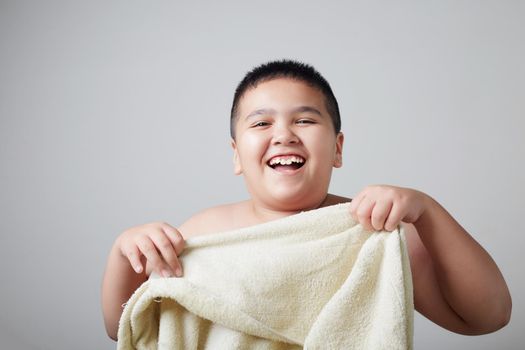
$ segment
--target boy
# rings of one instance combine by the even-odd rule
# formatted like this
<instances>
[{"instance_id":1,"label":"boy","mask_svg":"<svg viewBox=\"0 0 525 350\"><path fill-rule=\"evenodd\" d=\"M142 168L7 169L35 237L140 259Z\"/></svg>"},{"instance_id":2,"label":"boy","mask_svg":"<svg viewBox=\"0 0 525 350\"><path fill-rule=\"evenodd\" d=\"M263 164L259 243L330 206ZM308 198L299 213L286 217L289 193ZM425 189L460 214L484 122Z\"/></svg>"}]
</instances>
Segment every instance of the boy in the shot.
<instances>
[{"instance_id":1,"label":"boy","mask_svg":"<svg viewBox=\"0 0 525 350\"><path fill-rule=\"evenodd\" d=\"M102 288L102 302L105 324L109 337L116 339L122 305L153 271L164 277L182 276L182 268L177 258L184 249L184 240L192 236L224 231L255 225L301 212L344 202L352 201L349 214L367 229L393 231L399 223L405 230L413 280L415 309L440 326L461 334L482 334L495 331L509 323L511 311L511 298L505 282L497 266L485 250L433 199L424 193L413 189L382 185L365 187L353 200L327 193L333 167L341 167L344 136L340 131L340 118L337 102L328 83L313 67L295 61L283 60L261 65L247 74L236 90L232 108L230 126L235 174L243 174L250 197L247 201L207 209L192 217L177 229L166 223L153 223L127 229L117 238L109 256Z\"/></svg>"}]
</instances>

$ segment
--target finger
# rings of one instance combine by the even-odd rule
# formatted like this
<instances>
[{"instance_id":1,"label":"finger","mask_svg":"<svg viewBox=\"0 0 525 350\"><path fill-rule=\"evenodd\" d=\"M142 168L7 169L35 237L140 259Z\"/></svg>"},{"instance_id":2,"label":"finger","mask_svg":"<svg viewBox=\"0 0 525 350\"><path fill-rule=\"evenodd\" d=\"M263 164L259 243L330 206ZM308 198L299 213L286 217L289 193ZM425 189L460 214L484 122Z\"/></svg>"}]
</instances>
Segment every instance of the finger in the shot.
<instances>
[{"instance_id":1,"label":"finger","mask_svg":"<svg viewBox=\"0 0 525 350\"><path fill-rule=\"evenodd\" d=\"M371 223L373 227L377 232L383 230L384 224L388 216L392 206L392 201L384 200L376 203L371 214Z\"/></svg>"},{"instance_id":2,"label":"finger","mask_svg":"<svg viewBox=\"0 0 525 350\"><path fill-rule=\"evenodd\" d=\"M390 231L394 231L400 223L403 216L402 208L399 204L393 203L393 205L391 209L387 219L385 223L385 230Z\"/></svg>"},{"instance_id":3,"label":"finger","mask_svg":"<svg viewBox=\"0 0 525 350\"><path fill-rule=\"evenodd\" d=\"M365 197L365 193L366 192L362 191L351 201L349 208L350 213L352 217L353 217L355 221L358 221L357 211L362 201Z\"/></svg>"},{"instance_id":4,"label":"finger","mask_svg":"<svg viewBox=\"0 0 525 350\"><path fill-rule=\"evenodd\" d=\"M170 277L174 275L179 275L178 271L182 271L182 270L176 255L175 249L167 235L162 230L158 230L151 234L150 237L154 244L156 248L159 252L163 260L167 265L163 268L162 275L165 277ZM169 272L167 269L169 266Z\"/></svg>"},{"instance_id":5,"label":"finger","mask_svg":"<svg viewBox=\"0 0 525 350\"><path fill-rule=\"evenodd\" d=\"M154 244L151 239L147 236L142 236L137 239L137 246L141 253L141 254L145 256L148 264L152 267L152 269L160 275L163 275L162 271L165 266L162 259L159 254Z\"/></svg>"},{"instance_id":6,"label":"finger","mask_svg":"<svg viewBox=\"0 0 525 350\"><path fill-rule=\"evenodd\" d=\"M140 259L140 254L141 256L139 249L135 246L134 245L130 247L126 247L124 250L124 253L130 263L132 267L136 273L142 273L143 271L143 266Z\"/></svg>"},{"instance_id":7,"label":"finger","mask_svg":"<svg viewBox=\"0 0 525 350\"><path fill-rule=\"evenodd\" d=\"M170 240L172 244L175 249L177 256L181 254L184 249L185 245L185 241L182 235L177 229L166 223L162 223L161 227L167 236Z\"/></svg>"},{"instance_id":8,"label":"finger","mask_svg":"<svg viewBox=\"0 0 525 350\"><path fill-rule=\"evenodd\" d=\"M366 198L361 201L361 202L357 210L357 214L358 220L365 229L369 231L373 231L373 228L371 222L371 213L375 205L375 201L373 201L367 198Z\"/></svg>"}]
</instances>

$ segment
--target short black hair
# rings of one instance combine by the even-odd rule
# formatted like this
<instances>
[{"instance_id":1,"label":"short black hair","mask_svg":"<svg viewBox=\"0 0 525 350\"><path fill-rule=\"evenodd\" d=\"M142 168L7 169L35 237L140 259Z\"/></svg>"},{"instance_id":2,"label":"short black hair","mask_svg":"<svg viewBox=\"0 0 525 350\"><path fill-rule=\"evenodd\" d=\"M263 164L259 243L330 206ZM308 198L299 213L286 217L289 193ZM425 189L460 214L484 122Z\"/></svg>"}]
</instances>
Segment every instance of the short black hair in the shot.
<instances>
[{"instance_id":1,"label":"short black hair","mask_svg":"<svg viewBox=\"0 0 525 350\"><path fill-rule=\"evenodd\" d=\"M341 126L341 122L339 109L337 101L328 82L319 72L310 65L298 61L286 59L272 61L259 65L248 72L236 88L232 105L230 119L230 133L232 138L235 139L235 125L237 120L238 104L245 92L251 88L255 88L260 83L279 78L287 78L303 82L319 90L325 96L325 106L331 118L336 134L340 132Z\"/></svg>"}]
</instances>

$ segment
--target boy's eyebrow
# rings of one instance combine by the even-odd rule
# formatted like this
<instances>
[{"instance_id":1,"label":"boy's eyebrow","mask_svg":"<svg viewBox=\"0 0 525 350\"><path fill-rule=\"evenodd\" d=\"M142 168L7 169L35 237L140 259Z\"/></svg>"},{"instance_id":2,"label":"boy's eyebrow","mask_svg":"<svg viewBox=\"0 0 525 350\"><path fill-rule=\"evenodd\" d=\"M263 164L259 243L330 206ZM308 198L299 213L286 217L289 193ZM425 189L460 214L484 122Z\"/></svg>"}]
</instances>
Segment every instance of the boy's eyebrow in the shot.
<instances>
[{"instance_id":1,"label":"boy's eyebrow","mask_svg":"<svg viewBox=\"0 0 525 350\"><path fill-rule=\"evenodd\" d=\"M245 120L255 116L269 114L275 114L276 112L276 110L267 108L263 109L259 109L252 112L245 117Z\"/></svg>"},{"instance_id":2,"label":"boy's eyebrow","mask_svg":"<svg viewBox=\"0 0 525 350\"><path fill-rule=\"evenodd\" d=\"M262 108L264 109L259 109L254 111L247 115L245 119L248 119L255 116L262 115L275 114L276 110L275 109L267 108ZM292 110L292 113L311 112L317 114L322 117L322 113L320 111L313 107L309 106L301 106Z\"/></svg>"},{"instance_id":3,"label":"boy's eyebrow","mask_svg":"<svg viewBox=\"0 0 525 350\"><path fill-rule=\"evenodd\" d=\"M322 117L322 113L320 111L313 107L309 106L301 106L296 108L291 112L296 113L307 112L311 112L317 114Z\"/></svg>"}]
</instances>

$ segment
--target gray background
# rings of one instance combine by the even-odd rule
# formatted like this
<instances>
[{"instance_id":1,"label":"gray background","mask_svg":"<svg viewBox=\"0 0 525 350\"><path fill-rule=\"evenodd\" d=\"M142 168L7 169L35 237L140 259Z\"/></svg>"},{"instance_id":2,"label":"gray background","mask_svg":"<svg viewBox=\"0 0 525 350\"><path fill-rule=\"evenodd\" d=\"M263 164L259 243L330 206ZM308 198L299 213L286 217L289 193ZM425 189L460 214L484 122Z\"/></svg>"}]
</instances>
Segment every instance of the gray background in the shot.
<instances>
[{"instance_id":1,"label":"gray background","mask_svg":"<svg viewBox=\"0 0 525 350\"><path fill-rule=\"evenodd\" d=\"M525 290L522 268L524 191L525 7L522 1L277 1L251 2L101 1L1 1L0 6L0 271L0 349L114 349L114 343L105 336L100 306L100 284L108 252L117 234L132 226L162 220L177 226L199 209L247 198L243 180L233 175L228 129L229 110L235 86L249 68L274 58L297 58L313 65L329 80L340 104L346 138L343 168L334 172L331 192L352 197L367 184L383 183L420 189L437 199L494 257L510 286L514 305L511 324L497 333L474 338L453 334L416 315L415 342L416 349L516 349L524 342Z\"/></svg>"}]
</instances>

